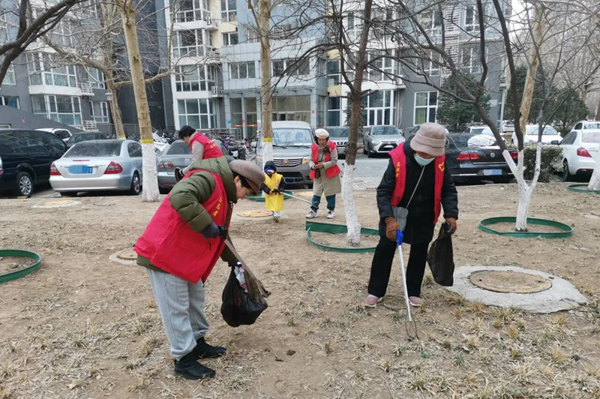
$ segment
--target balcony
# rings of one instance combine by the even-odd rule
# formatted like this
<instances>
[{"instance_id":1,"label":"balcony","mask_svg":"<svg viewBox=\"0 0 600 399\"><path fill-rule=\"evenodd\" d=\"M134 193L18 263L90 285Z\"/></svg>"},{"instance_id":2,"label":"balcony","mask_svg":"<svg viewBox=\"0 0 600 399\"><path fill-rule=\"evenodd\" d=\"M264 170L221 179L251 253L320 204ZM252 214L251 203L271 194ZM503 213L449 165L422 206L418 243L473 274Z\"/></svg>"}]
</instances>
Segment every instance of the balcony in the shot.
<instances>
[{"instance_id":1,"label":"balcony","mask_svg":"<svg viewBox=\"0 0 600 399\"><path fill-rule=\"evenodd\" d=\"M83 123L83 130L88 131L92 131L97 130L97 122L94 120L84 120Z\"/></svg>"}]
</instances>

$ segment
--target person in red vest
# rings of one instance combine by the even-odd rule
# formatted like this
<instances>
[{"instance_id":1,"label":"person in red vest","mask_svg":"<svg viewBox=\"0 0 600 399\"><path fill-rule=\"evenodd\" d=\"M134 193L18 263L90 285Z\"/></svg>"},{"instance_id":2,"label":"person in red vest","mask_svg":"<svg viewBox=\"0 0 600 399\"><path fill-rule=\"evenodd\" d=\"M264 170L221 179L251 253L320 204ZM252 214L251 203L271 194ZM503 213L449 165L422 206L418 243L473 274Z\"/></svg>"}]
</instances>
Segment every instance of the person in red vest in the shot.
<instances>
[{"instance_id":1,"label":"person in red vest","mask_svg":"<svg viewBox=\"0 0 600 399\"><path fill-rule=\"evenodd\" d=\"M338 158L337 147L335 143L329 140L329 133L324 129L317 129L315 133L317 142L313 144L311 149L312 155L310 162L311 169L310 178L314 180L313 187L313 193L311 209L306 218L311 219L316 218L322 194L326 197L328 210L327 219L333 219L335 216L336 194L341 193L341 182L340 178L341 170L337 164Z\"/></svg>"},{"instance_id":2,"label":"person in red vest","mask_svg":"<svg viewBox=\"0 0 600 399\"><path fill-rule=\"evenodd\" d=\"M181 128L178 133L179 139L184 141L189 145L192 152L192 163L195 162L207 159L216 158L220 157L224 155L215 142L194 129L193 127L186 125ZM178 181L189 172L190 168L189 166L182 170L176 168L175 173Z\"/></svg>"},{"instance_id":3,"label":"person in red vest","mask_svg":"<svg viewBox=\"0 0 600 399\"><path fill-rule=\"evenodd\" d=\"M410 254L406 274L408 295L412 306L421 306L423 302L421 298L421 287L424 274L429 244L432 240L436 223L443 207L445 220L450 224L452 232L456 231L458 214L458 200L457 191L451 177L445 166L446 131L444 127L433 123L425 123L420 128L416 135L390 152L391 160L377 189L377 202L380 218L380 240L373 258L365 307L375 307L385 296L390 276L393 258L397 249L396 232L400 227L392 207L400 207L408 210L404 232L404 242L410 244Z\"/></svg>"},{"instance_id":4,"label":"person in red vest","mask_svg":"<svg viewBox=\"0 0 600 399\"><path fill-rule=\"evenodd\" d=\"M171 349L171 355L175 360L175 375L192 380L214 377L215 371L199 363L198 359L222 357L226 352L225 348L209 345L205 340L208 324L204 308L206 282L219 258L233 266L237 265L238 261L230 250L225 247L224 239L228 237L228 230L234 203L251 193L256 194L265 179L264 172L251 161L234 160L229 163L226 156L192 163L190 172L176 185L160 206L142 235L137 241L134 250L138 255L137 264L146 267L156 302Z\"/></svg>"}]
</instances>

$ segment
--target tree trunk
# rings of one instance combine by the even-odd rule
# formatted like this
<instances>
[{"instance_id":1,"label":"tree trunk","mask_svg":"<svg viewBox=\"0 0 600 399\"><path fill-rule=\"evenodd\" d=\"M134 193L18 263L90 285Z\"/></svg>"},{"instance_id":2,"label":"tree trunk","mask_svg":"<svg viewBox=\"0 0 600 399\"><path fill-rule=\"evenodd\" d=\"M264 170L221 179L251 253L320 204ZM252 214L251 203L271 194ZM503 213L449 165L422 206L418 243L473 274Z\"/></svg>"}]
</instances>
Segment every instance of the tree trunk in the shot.
<instances>
[{"instance_id":1,"label":"tree trunk","mask_svg":"<svg viewBox=\"0 0 600 399\"><path fill-rule=\"evenodd\" d=\"M157 202L160 198L157 179L156 156L152 131L150 115L145 84L145 78L140 54L136 23L136 15L135 11L132 7L131 0L123 0L120 5L119 10L121 13L127 48L128 53L137 111L143 154L143 187L142 200L145 202Z\"/></svg>"},{"instance_id":2,"label":"tree trunk","mask_svg":"<svg viewBox=\"0 0 600 399\"><path fill-rule=\"evenodd\" d=\"M272 100L271 71L271 64L270 41L269 35L270 27L270 0L259 0L259 14L258 27L260 35L261 45L260 53L261 83L261 112L262 148L262 153L263 169L267 161L273 161L273 142L272 119Z\"/></svg>"},{"instance_id":3,"label":"tree trunk","mask_svg":"<svg viewBox=\"0 0 600 399\"><path fill-rule=\"evenodd\" d=\"M600 120L600 99L599 97L598 104L596 111L595 120L598 121Z\"/></svg>"},{"instance_id":4,"label":"tree trunk","mask_svg":"<svg viewBox=\"0 0 600 399\"><path fill-rule=\"evenodd\" d=\"M516 231L527 231L528 227L527 221L529 208L531 200L532 191L530 187L525 183L518 183L519 191L519 198L517 214L516 219L516 225L515 227Z\"/></svg>"},{"instance_id":5,"label":"tree trunk","mask_svg":"<svg viewBox=\"0 0 600 399\"><path fill-rule=\"evenodd\" d=\"M112 93L112 101L110 101L112 116L113 121L116 133L118 139L124 140L126 137L123 124L119 105L118 104L117 97L118 91L114 84L113 77L106 76L107 82L107 86L108 90Z\"/></svg>"},{"instance_id":6,"label":"tree trunk","mask_svg":"<svg viewBox=\"0 0 600 399\"><path fill-rule=\"evenodd\" d=\"M588 186L588 190L592 191L599 190L600 190L600 145L599 143L598 150L598 151L595 156L596 165L595 167Z\"/></svg>"},{"instance_id":7,"label":"tree trunk","mask_svg":"<svg viewBox=\"0 0 600 399\"><path fill-rule=\"evenodd\" d=\"M537 47L541 45L543 18L543 6L536 3L535 8L535 18L533 30L533 42L530 57L530 64L528 70L524 89L522 99L520 113L521 111L521 120L520 118L521 131L525 134L526 130L526 126L529 120L529 115L532 102L535 83L539 61Z\"/></svg>"}]
</instances>

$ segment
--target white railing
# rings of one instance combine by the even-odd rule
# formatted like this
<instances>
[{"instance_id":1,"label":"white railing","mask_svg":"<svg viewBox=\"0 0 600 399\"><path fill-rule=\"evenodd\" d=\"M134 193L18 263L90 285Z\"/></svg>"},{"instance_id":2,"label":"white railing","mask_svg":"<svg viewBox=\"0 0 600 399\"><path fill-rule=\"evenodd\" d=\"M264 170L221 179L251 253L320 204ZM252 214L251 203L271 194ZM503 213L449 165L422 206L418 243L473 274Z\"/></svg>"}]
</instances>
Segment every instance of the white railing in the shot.
<instances>
[{"instance_id":1,"label":"white railing","mask_svg":"<svg viewBox=\"0 0 600 399\"><path fill-rule=\"evenodd\" d=\"M91 96L95 95L94 94L91 84L87 83L80 83L78 86L79 90L80 88L81 95Z\"/></svg>"},{"instance_id":2,"label":"white railing","mask_svg":"<svg viewBox=\"0 0 600 399\"><path fill-rule=\"evenodd\" d=\"M215 97L222 97L223 95L223 87L213 86L211 92L212 96Z\"/></svg>"},{"instance_id":3,"label":"white railing","mask_svg":"<svg viewBox=\"0 0 600 399\"><path fill-rule=\"evenodd\" d=\"M83 130L88 130L86 131L93 130L97 130L97 122L94 120L84 120L83 123L84 123L83 128Z\"/></svg>"}]
</instances>

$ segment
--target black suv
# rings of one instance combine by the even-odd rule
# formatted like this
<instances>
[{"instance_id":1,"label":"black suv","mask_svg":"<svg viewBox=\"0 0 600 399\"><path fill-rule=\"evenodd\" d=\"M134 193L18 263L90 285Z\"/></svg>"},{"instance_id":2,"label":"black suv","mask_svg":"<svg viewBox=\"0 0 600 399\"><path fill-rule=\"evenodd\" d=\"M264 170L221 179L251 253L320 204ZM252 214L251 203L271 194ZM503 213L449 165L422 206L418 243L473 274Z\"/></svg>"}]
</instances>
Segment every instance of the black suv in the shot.
<instances>
[{"instance_id":1,"label":"black suv","mask_svg":"<svg viewBox=\"0 0 600 399\"><path fill-rule=\"evenodd\" d=\"M66 144L58 137L50 133L42 131L11 129L0 130L0 191L12 191L20 196L30 197L33 193L35 185L49 181L50 174L50 166L55 160L60 158L67 150Z\"/></svg>"}]
</instances>

